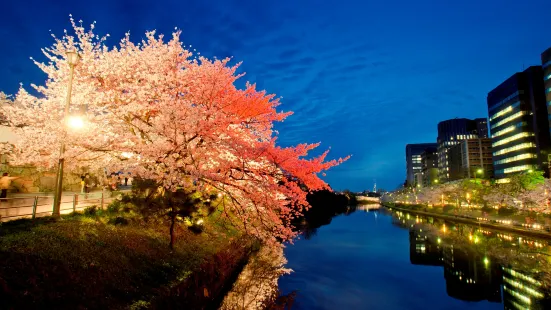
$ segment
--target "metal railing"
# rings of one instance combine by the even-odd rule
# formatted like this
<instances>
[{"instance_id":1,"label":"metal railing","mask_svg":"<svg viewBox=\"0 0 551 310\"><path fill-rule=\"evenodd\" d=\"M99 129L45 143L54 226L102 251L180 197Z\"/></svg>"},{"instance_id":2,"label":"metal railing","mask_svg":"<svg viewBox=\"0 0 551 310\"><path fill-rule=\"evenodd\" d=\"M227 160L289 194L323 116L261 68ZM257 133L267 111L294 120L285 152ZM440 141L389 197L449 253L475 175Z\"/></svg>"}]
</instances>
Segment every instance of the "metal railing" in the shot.
<instances>
[{"instance_id":1,"label":"metal railing","mask_svg":"<svg viewBox=\"0 0 551 310\"><path fill-rule=\"evenodd\" d=\"M4 198L0 199L0 221L5 222L18 219L27 218L34 218L52 215L54 196L46 195L30 195L22 197ZM102 209L118 197L113 195L109 192L93 192L86 194L77 193L68 195L62 195L61 200L61 207L60 214L66 214L84 209L87 207L95 205Z\"/></svg>"}]
</instances>

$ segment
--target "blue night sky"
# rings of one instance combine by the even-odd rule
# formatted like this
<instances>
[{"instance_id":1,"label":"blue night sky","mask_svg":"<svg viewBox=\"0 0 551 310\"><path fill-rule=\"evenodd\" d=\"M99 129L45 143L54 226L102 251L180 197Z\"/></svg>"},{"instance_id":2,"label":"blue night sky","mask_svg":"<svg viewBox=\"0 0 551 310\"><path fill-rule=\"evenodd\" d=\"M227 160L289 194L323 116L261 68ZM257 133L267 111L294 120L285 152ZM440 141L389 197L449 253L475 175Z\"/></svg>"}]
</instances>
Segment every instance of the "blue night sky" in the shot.
<instances>
[{"instance_id":1,"label":"blue night sky","mask_svg":"<svg viewBox=\"0 0 551 310\"><path fill-rule=\"evenodd\" d=\"M257 83L259 87L282 97L281 110L291 110L296 113L276 128L280 131L279 144L289 145L301 142L322 142L321 149L331 147L331 158L353 154L352 158L346 163L329 171L325 178L333 188L357 190L372 188L375 178L379 187L392 190L405 179L405 144L436 141L436 126L439 121L457 117L487 117L486 93L510 76L528 65L541 64L540 53L551 46L551 0L469 0L457 1L419 0L351 1L345 0L285 1L115 1L3 1L0 23L0 91L15 93L19 84L44 83L45 76L28 58L43 59L40 48L52 45L49 29L59 37L69 25L68 15L72 13L76 20L83 19L85 26L97 20L96 34L111 34L109 45L115 45L127 30L135 41L141 39L145 31L155 29L167 35L176 27L183 30L182 41L208 57L233 56L236 61L242 61L247 80Z\"/></svg>"}]
</instances>

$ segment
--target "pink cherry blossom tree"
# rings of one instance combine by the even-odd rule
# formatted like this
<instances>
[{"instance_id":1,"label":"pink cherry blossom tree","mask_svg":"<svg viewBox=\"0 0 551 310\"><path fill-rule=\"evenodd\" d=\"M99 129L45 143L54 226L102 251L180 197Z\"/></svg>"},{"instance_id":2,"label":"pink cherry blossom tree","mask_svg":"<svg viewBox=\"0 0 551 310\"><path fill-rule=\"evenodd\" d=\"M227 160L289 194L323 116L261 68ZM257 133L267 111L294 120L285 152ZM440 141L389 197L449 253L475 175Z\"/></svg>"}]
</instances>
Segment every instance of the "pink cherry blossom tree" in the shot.
<instances>
[{"instance_id":1,"label":"pink cherry blossom tree","mask_svg":"<svg viewBox=\"0 0 551 310\"><path fill-rule=\"evenodd\" d=\"M61 38L54 37L54 45L42 50L48 62L33 61L48 76L44 85L32 85L32 93L22 88L9 102L2 105L2 112L20 139L15 143L11 159L16 163L31 163L44 168L54 168L59 156L64 156L67 166L74 169L78 167L124 169L142 178L154 180L167 191L174 192L181 188L205 191L215 191L224 196L221 208L223 213L239 220L236 224L245 231L265 241L287 240L295 236L289 221L308 207L306 196L308 190L329 189L328 185L319 178L319 173L343 162L348 158L326 161L327 151L310 160L308 154L319 144L302 144L292 147L281 147L276 144L278 134L273 130L274 122L282 121L292 113L276 111L280 101L273 95L257 90L253 83L240 90L234 83L244 75L235 73L240 64L230 65L230 59L214 60L196 56L191 50L184 47L179 38L181 32L176 30L168 40L152 31L146 33L144 39L138 43L132 42L128 33L116 47L110 48L105 44L108 36L100 37L93 33L94 23L88 30L71 18L74 35L67 33ZM75 69L71 113L84 118L84 127L78 130L67 130L63 122L63 107L69 75L69 67L65 58L68 50L77 50L82 59ZM59 144L63 139L67 145L65 154L59 154Z\"/></svg>"}]
</instances>

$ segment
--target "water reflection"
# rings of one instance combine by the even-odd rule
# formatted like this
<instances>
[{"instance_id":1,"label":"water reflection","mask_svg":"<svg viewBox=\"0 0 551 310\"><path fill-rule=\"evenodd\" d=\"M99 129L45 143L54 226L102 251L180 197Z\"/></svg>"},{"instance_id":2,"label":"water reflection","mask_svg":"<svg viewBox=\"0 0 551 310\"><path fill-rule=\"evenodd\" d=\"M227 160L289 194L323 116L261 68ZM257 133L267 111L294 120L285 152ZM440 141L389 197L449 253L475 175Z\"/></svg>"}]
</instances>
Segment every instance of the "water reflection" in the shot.
<instances>
[{"instance_id":1,"label":"water reflection","mask_svg":"<svg viewBox=\"0 0 551 310\"><path fill-rule=\"evenodd\" d=\"M551 303L549 291L549 283L544 285L548 272L533 267L541 262L542 257L548 250L547 241L513 235L509 233L485 230L470 225L460 224L432 218L422 217L400 212L393 212L392 224L401 228L409 229L410 255L410 262L415 265L442 266L448 296L465 301L480 301L484 300L497 303L503 302L504 309L551 309ZM523 270L507 265L508 260L517 260L515 264L520 266ZM488 244L485 248L486 254L481 254L480 247L475 246L483 243ZM499 264L490 253L496 253L504 263ZM452 243L443 243L442 235L448 233L447 239ZM464 246L457 247L457 243ZM519 259L524 264L519 264Z\"/></svg>"},{"instance_id":2,"label":"water reflection","mask_svg":"<svg viewBox=\"0 0 551 310\"><path fill-rule=\"evenodd\" d=\"M339 308L358 309L500 309L551 309L549 290L550 285L549 266L550 249L547 241L496 231L492 231L472 225L460 224L431 217L422 217L383 208L379 210L364 207L343 209L336 212L323 211L328 214L347 214L331 220L316 218L314 226L303 220L301 227L305 235L318 230L318 235L310 240L301 241L285 250L290 265L296 272L280 279L280 287L284 293L298 290L296 309L335 309ZM404 302L392 299L397 295L403 296ZM372 297L356 299L355 295ZM409 241L403 237L404 231L409 237ZM405 264L400 257L404 251Z\"/></svg>"}]
</instances>

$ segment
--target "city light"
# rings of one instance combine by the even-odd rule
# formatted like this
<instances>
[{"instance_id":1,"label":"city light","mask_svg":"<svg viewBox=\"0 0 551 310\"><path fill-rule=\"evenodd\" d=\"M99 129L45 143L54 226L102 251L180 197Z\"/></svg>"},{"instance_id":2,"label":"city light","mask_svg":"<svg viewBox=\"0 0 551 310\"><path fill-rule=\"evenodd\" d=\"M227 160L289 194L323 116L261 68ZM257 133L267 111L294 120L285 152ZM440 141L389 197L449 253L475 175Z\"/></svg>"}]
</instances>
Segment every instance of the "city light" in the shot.
<instances>
[{"instance_id":1,"label":"city light","mask_svg":"<svg viewBox=\"0 0 551 310\"><path fill-rule=\"evenodd\" d=\"M84 127L84 122L82 118L78 116L69 116L67 120L67 126L73 129L80 129Z\"/></svg>"}]
</instances>

